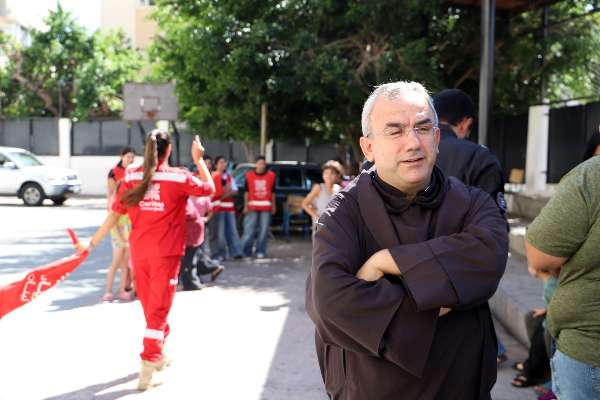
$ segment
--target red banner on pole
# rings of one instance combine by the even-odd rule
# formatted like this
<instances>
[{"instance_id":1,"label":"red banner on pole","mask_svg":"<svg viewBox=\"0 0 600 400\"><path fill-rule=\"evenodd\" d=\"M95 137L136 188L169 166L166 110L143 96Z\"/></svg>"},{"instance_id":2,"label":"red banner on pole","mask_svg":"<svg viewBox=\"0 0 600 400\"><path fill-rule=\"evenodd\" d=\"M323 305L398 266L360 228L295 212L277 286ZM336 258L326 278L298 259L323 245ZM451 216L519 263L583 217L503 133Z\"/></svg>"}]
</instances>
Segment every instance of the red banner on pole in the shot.
<instances>
[{"instance_id":1,"label":"red banner on pole","mask_svg":"<svg viewBox=\"0 0 600 400\"><path fill-rule=\"evenodd\" d=\"M17 308L33 300L43 292L60 282L81 264L89 254L86 250L85 252L73 255L40 267L36 268L28 273L23 279L0 288L0 318ZM74 244L79 242L73 231L69 229L69 234Z\"/></svg>"}]
</instances>

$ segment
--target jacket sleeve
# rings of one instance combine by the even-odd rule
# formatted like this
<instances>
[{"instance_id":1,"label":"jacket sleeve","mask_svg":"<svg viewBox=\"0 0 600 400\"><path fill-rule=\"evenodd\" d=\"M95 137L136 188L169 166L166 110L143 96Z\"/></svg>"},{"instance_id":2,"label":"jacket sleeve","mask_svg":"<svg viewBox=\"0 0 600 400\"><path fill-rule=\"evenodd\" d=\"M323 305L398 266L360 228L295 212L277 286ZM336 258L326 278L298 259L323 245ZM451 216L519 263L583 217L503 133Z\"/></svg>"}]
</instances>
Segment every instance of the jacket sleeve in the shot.
<instances>
[{"instance_id":1,"label":"jacket sleeve","mask_svg":"<svg viewBox=\"0 0 600 400\"><path fill-rule=\"evenodd\" d=\"M399 245L389 249L401 274L401 278L415 303L418 311L434 309L441 307L464 309L477 306L488 300L495 292L506 266L508 251L508 239L505 221L490 196L476 189L471 189L478 193L472 198L469 211L465 218L462 232L446 236L442 236L420 243Z\"/></svg>"},{"instance_id":2,"label":"jacket sleeve","mask_svg":"<svg viewBox=\"0 0 600 400\"><path fill-rule=\"evenodd\" d=\"M127 206L122 202L122 197L126 192L132 188L131 182L123 181L119 185L116 193L115 194L115 198L112 204L111 209L113 211L120 214L127 214Z\"/></svg>"},{"instance_id":3,"label":"jacket sleeve","mask_svg":"<svg viewBox=\"0 0 600 400\"><path fill-rule=\"evenodd\" d=\"M403 285L386 278L373 282L367 282L354 276L366 260L360 236L361 217L354 199L346 193L340 193L332 202L319 221L313 244L313 263L307 284L306 304L307 312L313 321L320 336L325 343L341 347L348 350L387 359L416 376L422 375L432 341L438 316L438 310L417 313L410 302L406 300L406 293ZM385 334L385 347L382 341Z\"/></svg>"},{"instance_id":4,"label":"jacket sleeve","mask_svg":"<svg viewBox=\"0 0 600 400\"><path fill-rule=\"evenodd\" d=\"M480 146L477 151L470 165L471 165L473 169L471 173L472 175L469 179L469 184L479 188L488 193L496 200L498 193L504 192L504 186L505 180L503 171L497 157L486 148Z\"/></svg>"},{"instance_id":5,"label":"jacket sleeve","mask_svg":"<svg viewBox=\"0 0 600 400\"><path fill-rule=\"evenodd\" d=\"M186 171L186 180L184 184L184 189L185 193L189 196L194 196L198 197L203 196L208 196L212 194L211 186L209 183L202 181L190 173Z\"/></svg>"}]
</instances>

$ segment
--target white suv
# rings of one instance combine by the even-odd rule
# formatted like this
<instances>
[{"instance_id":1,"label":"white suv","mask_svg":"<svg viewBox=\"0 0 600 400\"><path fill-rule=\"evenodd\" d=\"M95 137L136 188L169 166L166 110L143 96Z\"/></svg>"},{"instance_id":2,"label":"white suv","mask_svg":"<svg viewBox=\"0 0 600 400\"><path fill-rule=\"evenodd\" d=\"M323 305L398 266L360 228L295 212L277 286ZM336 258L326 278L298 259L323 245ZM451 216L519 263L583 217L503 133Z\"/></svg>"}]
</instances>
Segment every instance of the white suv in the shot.
<instances>
[{"instance_id":1,"label":"white suv","mask_svg":"<svg viewBox=\"0 0 600 400\"><path fill-rule=\"evenodd\" d=\"M81 192L81 182L75 171L70 169L45 165L31 153L23 149L7 147L0 147L0 196L16 196L22 199L26 206L40 206L47 197L57 205L62 205L68 197Z\"/></svg>"}]
</instances>

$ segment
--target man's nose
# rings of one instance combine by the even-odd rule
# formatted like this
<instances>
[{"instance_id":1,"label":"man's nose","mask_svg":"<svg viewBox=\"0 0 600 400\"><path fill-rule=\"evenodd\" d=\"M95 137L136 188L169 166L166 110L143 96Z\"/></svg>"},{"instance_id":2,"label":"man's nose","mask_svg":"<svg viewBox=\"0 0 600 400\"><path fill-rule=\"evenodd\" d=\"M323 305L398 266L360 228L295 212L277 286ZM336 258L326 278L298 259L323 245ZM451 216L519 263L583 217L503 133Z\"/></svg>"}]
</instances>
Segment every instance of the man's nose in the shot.
<instances>
[{"instance_id":1,"label":"man's nose","mask_svg":"<svg viewBox=\"0 0 600 400\"><path fill-rule=\"evenodd\" d=\"M405 140L407 150L416 150L420 149L421 143L420 139L418 135L415 131L414 128L408 128L406 134L405 132L405 136L406 142Z\"/></svg>"}]
</instances>

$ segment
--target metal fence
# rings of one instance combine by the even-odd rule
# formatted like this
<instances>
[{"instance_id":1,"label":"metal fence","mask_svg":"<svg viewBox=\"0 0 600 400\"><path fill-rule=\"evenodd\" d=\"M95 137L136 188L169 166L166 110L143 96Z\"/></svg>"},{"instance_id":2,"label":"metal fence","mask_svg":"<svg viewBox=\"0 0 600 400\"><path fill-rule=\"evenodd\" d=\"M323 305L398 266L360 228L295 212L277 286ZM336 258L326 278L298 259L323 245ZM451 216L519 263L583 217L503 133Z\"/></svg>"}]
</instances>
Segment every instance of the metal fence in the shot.
<instances>
[{"instance_id":1,"label":"metal fence","mask_svg":"<svg viewBox=\"0 0 600 400\"><path fill-rule=\"evenodd\" d=\"M548 167L547 179L548 183L557 183L561 178L566 173L582 161L585 145L593 132L598 130L598 125L600 122L600 102L595 102L584 105L551 109L550 113Z\"/></svg>"},{"instance_id":2,"label":"metal fence","mask_svg":"<svg viewBox=\"0 0 600 400\"><path fill-rule=\"evenodd\" d=\"M509 177L512 169L520 169L525 170L526 161L527 143L528 113L516 115L498 115L493 118L489 136L488 137L488 145L490 149L498 158L503 169L505 177Z\"/></svg>"},{"instance_id":3,"label":"metal fence","mask_svg":"<svg viewBox=\"0 0 600 400\"><path fill-rule=\"evenodd\" d=\"M59 154L58 120L51 118L30 118L32 119L9 120L0 120L0 145L10 147L17 147L26 149L36 154L54 156Z\"/></svg>"},{"instance_id":4,"label":"metal fence","mask_svg":"<svg viewBox=\"0 0 600 400\"><path fill-rule=\"evenodd\" d=\"M564 174L581 162L585 145L592 132L597 129L600 122L600 101L583 105L550 109L549 124L549 140L547 178L547 183L557 183ZM139 154L143 154L143 142L145 133L154 128L154 122L132 123L119 120L91 120L73 122L71 134L71 154L75 156L115 156L126 146L132 147ZM27 149L38 155L59 156L59 143L58 120L53 118L29 118L16 120L0 120L0 145ZM516 115L497 115L493 120L488 141L489 147L497 156L507 177L512 169L525 169L527 142L528 113ZM330 159L338 159L338 144L314 144L307 147L301 142L275 142L273 148L274 160L297 161L306 161L320 164ZM222 155L235 162L246 162L246 156L241 143L227 140L204 140L206 152L212 156ZM180 163L185 166L191 164L190 149L193 137L190 132L179 131L179 148L174 145L173 162L179 157ZM254 154L259 155L258 145L254 145ZM476 140L477 132L474 131L472 140Z\"/></svg>"},{"instance_id":5,"label":"metal fence","mask_svg":"<svg viewBox=\"0 0 600 400\"><path fill-rule=\"evenodd\" d=\"M134 149L137 154L143 154L143 147L145 133L154 128L154 123L131 123L120 120L92 120L90 121L80 121L72 123L71 140L71 154L75 156L113 156L118 154L123 147L130 147Z\"/></svg>"}]
</instances>

